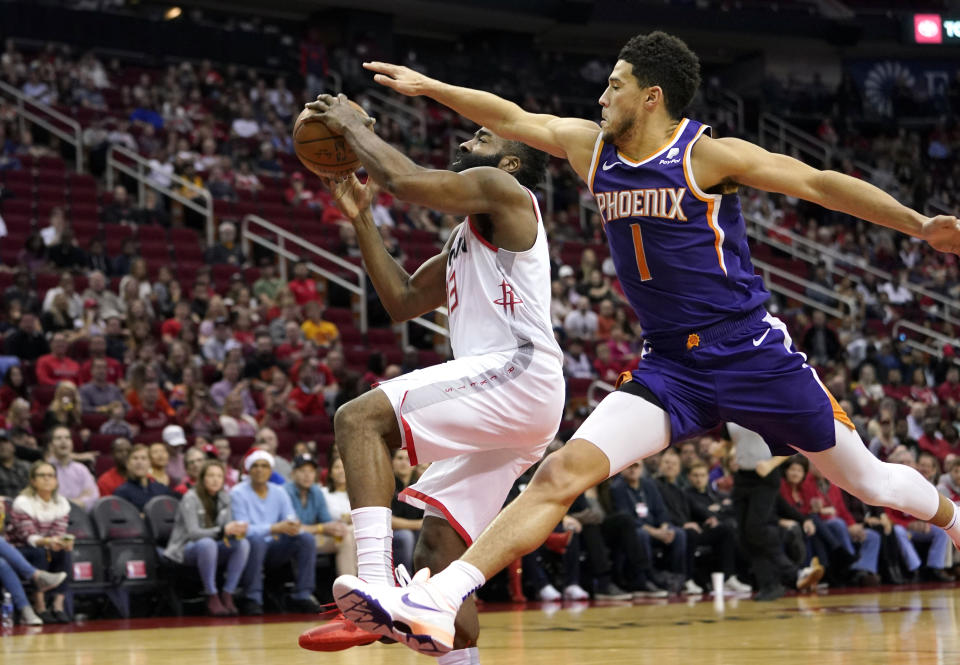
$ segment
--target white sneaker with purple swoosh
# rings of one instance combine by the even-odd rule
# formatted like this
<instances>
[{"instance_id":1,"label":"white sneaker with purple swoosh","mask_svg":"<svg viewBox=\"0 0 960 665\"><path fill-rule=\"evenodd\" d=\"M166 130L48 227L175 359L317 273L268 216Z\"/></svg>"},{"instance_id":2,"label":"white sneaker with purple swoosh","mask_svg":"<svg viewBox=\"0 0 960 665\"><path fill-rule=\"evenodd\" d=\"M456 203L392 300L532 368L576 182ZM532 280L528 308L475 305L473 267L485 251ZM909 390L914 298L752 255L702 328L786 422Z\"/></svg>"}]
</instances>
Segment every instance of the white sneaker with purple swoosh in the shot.
<instances>
[{"instance_id":1,"label":"white sneaker with purple swoosh","mask_svg":"<svg viewBox=\"0 0 960 665\"><path fill-rule=\"evenodd\" d=\"M364 630L393 639L422 654L438 657L453 649L456 610L426 583L430 576L429 570L421 569L406 587L393 587L369 584L356 577L348 575L339 576L334 582L333 591L335 602L345 617Z\"/></svg>"}]
</instances>

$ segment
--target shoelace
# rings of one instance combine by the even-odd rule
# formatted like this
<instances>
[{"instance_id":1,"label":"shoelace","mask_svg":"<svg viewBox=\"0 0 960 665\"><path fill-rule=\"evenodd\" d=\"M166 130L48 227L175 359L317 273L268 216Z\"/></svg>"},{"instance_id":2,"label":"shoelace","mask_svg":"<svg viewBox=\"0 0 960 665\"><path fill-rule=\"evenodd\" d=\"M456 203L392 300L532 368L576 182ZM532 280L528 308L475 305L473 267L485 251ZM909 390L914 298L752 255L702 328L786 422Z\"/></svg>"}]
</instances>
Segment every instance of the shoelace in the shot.
<instances>
[{"instance_id":1,"label":"shoelace","mask_svg":"<svg viewBox=\"0 0 960 665\"><path fill-rule=\"evenodd\" d=\"M399 587L407 587L413 579L402 563L395 567L395 573L394 577Z\"/></svg>"},{"instance_id":2,"label":"shoelace","mask_svg":"<svg viewBox=\"0 0 960 665\"><path fill-rule=\"evenodd\" d=\"M318 618L323 619L332 619L338 615L341 612L335 602L331 602L326 604L321 605Z\"/></svg>"}]
</instances>

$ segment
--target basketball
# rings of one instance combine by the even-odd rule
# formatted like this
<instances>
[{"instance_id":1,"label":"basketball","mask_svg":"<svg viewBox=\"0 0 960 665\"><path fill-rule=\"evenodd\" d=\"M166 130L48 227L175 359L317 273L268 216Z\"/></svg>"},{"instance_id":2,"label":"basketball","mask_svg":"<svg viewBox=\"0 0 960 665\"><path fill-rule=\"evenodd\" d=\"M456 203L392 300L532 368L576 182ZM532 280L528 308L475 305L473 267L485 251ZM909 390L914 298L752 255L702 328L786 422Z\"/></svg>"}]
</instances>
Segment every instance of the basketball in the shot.
<instances>
[{"instance_id":1,"label":"basketball","mask_svg":"<svg viewBox=\"0 0 960 665\"><path fill-rule=\"evenodd\" d=\"M293 133L294 149L297 156L306 168L320 176L334 176L352 173L360 167L359 160L342 135L331 132L326 125L319 121L306 122L306 118L310 115L311 111L304 109L295 122ZM365 116L367 115L361 106L350 100L350 105Z\"/></svg>"}]
</instances>

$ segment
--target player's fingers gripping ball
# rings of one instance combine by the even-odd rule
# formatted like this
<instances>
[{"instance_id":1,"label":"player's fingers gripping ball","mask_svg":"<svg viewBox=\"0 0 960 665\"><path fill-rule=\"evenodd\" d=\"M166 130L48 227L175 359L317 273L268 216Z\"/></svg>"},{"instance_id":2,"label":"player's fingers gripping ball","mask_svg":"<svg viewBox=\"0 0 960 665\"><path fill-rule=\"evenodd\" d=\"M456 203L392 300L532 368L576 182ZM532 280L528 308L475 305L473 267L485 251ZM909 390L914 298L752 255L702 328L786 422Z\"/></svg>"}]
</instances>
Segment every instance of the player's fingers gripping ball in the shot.
<instances>
[{"instance_id":1,"label":"player's fingers gripping ball","mask_svg":"<svg viewBox=\"0 0 960 665\"><path fill-rule=\"evenodd\" d=\"M359 114L369 127L375 121L368 116L361 106L341 95L338 99L329 95L320 95L315 102L309 103L296 120L293 132L294 149L297 156L307 169L319 176L342 176L351 174L360 167L360 162L355 153L342 135L342 127L351 114Z\"/></svg>"}]
</instances>

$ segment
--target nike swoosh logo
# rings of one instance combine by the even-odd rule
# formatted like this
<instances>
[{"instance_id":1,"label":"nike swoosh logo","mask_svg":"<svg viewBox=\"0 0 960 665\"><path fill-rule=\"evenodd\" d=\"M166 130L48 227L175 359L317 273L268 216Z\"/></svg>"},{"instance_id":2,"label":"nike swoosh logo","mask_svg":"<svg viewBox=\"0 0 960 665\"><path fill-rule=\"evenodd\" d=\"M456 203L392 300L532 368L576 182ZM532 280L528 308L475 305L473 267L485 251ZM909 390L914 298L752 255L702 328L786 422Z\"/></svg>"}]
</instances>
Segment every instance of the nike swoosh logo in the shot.
<instances>
[{"instance_id":1,"label":"nike swoosh logo","mask_svg":"<svg viewBox=\"0 0 960 665\"><path fill-rule=\"evenodd\" d=\"M602 168L605 172L609 170L615 166L622 164L623 163L618 161L611 164L605 162L602 166Z\"/></svg>"},{"instance_id":2,"label":"nike swoosh logo","mask_svg":"<svg viewBox=\"0 0 960 665\"><path fill-rule=\"evenodd\" d=\"M409 599L409 593L404 593L401 597L401 601L408 606L419 609L436 612L443 612L440 609L423 605Z\"/></svg>"},{"instance_id":3,"label":"nike swoosh logo","mask_svg":"<svg viewBox=\"0 0 960 665\"><path fill-rule=\"evenodd\" d=\"M769 327L759 338L752 340L753 344L755 347L760 345L770 331Z\"/></svg>"}]
</instances>

